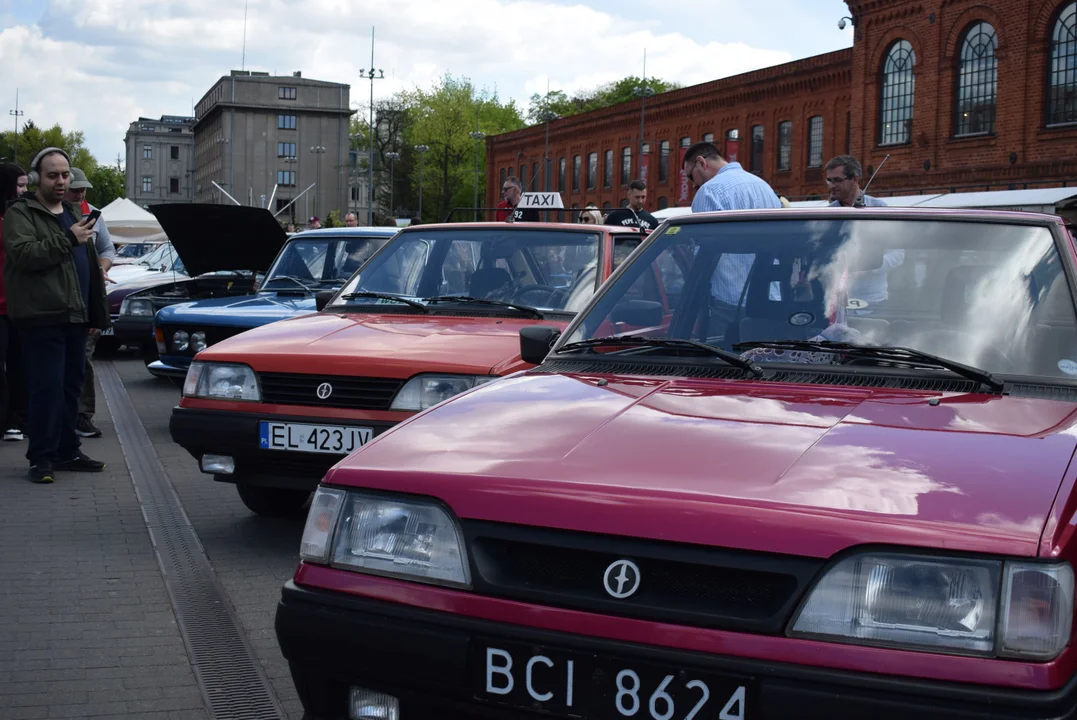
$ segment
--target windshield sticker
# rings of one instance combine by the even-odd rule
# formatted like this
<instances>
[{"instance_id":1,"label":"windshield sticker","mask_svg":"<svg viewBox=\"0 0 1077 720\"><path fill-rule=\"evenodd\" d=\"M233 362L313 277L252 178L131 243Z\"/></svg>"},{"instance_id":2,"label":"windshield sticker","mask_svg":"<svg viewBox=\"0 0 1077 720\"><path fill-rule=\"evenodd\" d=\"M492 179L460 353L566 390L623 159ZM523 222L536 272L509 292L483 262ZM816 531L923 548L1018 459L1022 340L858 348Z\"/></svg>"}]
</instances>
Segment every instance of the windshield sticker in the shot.
<instances>
[{"instance_id":1,"label":"windshield sticker","mask_svg":"<svg viewBox=\"0 0 1077 720\"><path fill-rule=\"evenodd\" d=\"M803 312L799 312L790 316L789 321L791 325L800 327L809 325L815 319L813 313Z\"/></svg>"},{"instance_id":2,"label":"windshield sticker","mask_svg":"<svg viewBox=\"0 0 1077 720\"><path fill-rule=\"evenodd\" d=\"M679 233L681 229L681 226L672 226L667 230L666 235L674 235Z\"/></svg>"},{"instance_id":3,"label":"windshield sticker","mask_svg":"<svg viewBox=\"0 0 1077 720\"><path fill-rule=\"evenodd\" d=\"M1077 362L1069 359L1063 359L1058 361L1057 366L1063 372L1069 375L1077 375Z\"/></svg>"},{"instance_id":4,"label":"windshield sticker","mask_svg":"<svg viewBox=\"0 0 1077 720\"><path fill-rule=\"evenodd\" d=\"M849 298L846 305L846 309L851 310L858 310L866 308L869 306L869 302L859 299L853 298Z\"/></svg>"}]
</instances>

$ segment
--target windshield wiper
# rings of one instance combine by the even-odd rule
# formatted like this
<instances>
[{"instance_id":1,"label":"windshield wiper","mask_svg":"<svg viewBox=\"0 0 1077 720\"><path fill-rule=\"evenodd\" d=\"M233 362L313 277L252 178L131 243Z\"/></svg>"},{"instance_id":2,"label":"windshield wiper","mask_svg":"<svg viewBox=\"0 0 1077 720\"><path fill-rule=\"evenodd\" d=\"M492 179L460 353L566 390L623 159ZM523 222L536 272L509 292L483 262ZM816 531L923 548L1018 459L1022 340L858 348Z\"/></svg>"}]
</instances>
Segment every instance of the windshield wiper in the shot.
<instances>
[{"instance_id":1,"label":"windshield wiper","mask_svg":"<svg viewBox=\"0 0 1077 720\"><path fill-rule=\"evenodd\" d=\"M764 373L761 367L737 354L713 345L697 341L684 339L655 338L635 335L600 337L569 343L558 349L558 353L590 349L601 346L653 347L692 350L704 352L720 359L728 364L742 369L758 377L763 377Z\"/></svg>"},{"instance_id":2,"label":"windshield wiper","mask_svg":"<svg viewBox=\"0 0 1077 720\"><path fill-rule=\"evenodd\" d=\"M358 299L381 299L395 301L408 305L425 313L429 313L428 307L419 302L388 293L373 292L367 291L361 291L357 292L353 292L342 295L341 299L347 300Z\"/></svg>"},{"instance_id":3,"label":"windshield wiper","mask_svg":"<svg viewBox=\"0 0 1077 720\"><path fill-rule=\"evenodd\" d=\"M891 346L868 346L826 341L810 341L787 340L783 341L766 341L744 342L736 344L733 348L746 350L754 348L761 348L841 354L853 359L875 359L884 361L909 362L941 368L999 391L1003 390L1004 384L998 380L988 371L961 363L933 354L910 348Z\"/></svg>"},{"instance_id":4,"label":"windshield wiper","mask_svg":"<svg viewBox=\"0 0 1077 720\"><path fill-rule=\"evenodd\" d=\"M266 289L269 284L278 280L285 280L290 281L302 287L306 292L310 292L312 288L298 278L288 275L277 275L264 283L263 284L261 289Z\"/></svg>"},{"instance_id":5,"label":"windshield wiper","mask_svg":"<svg viewBox=\"0 0 1077 720\"><path fill-rule=\"evenodd\" d=\"M473 304L479 304L493 306L510 308L525 313L530 314L538 319L544 319L545 315L538 309L530 306L522 305L509 302L485 299L461 295L451 295L447 296L438 296L424 299L428 304L435 304L441 302L455 302Z\"/></svg>"}]
</instances>

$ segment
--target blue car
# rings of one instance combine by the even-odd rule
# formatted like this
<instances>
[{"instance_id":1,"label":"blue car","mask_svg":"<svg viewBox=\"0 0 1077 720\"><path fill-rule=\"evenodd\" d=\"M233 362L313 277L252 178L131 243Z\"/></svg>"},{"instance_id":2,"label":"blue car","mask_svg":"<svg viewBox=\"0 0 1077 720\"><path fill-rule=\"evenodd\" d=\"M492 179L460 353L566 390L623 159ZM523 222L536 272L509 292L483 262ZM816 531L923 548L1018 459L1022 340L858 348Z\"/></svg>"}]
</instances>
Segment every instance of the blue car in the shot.
<instances>
[{"instance_id":1,"label":"blue car","mask_svg":"<svg viewBox=\"0 0 1077 720\"><path fill-rule=\"evenodd\" d=\"M284 243L254 295L222 297L170 305L158 311L154 317L153 330L159 358L146 366L153 375L182 381L194 356L208 346L244 331L276 321L316 311L316 293L340 288L367 259L399 232L394 227L347 227L307 231L287 237L274 221ZM189 229L204 236L213 232L203 224ZM209 246L209 252L217 254L217 250L203 238L201 245ZM233 206L233 210L250 210ZM173 233L165 228L171 238Z\"/></svg>"}]
</instances>

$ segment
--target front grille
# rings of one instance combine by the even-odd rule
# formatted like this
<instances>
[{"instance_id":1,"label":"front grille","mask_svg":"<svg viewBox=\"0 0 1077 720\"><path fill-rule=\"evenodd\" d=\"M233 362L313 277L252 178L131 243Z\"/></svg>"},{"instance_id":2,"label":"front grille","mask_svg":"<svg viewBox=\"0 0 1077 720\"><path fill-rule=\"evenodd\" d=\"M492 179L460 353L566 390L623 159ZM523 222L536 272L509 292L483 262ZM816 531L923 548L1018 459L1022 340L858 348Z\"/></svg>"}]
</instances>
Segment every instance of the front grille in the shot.
<instances>
[{"instance_id":1,"label":"front grille","mask_svg":"<svg viewBox=\"0 0 1077 720\"><path fill-rule=\"evenodd\" d=\"M272 373L259 373L263 402L272 404L313 406L373 410L388 410L393 399L403 384L403 380L395 379ZM327 382L332 388L330 395L324 399L318 397L318 387Z\"/></svg>"},{"instance_id":2,"label":"front grille","mask_svg":"<svg viewBox=\"0 0 1077 720\"><path fill-rule=\"evenodd\" d=\"M189 346L185 351L180 351L175 348L173 342L173 337L176 332L182 330L190 334L200 331L205 333L207 346L211 346L244 331L245 328L210 326L203 326L195 324L189 325L162 325L161 329L168 347L171 354L183 355L194 355Z\"/></svg>"},{"instance_id":3,"label":"front grille","mask_svg":"<svg viewBox=\"0 0 1077 720\"><path fill-rule=\"evenodd\" d=\"M781 632L808 583L823 564L820 560L580 533L469 521L465 523L477 592L535 603L689 625L768 633ZM619 560L631 560L639 569L640 583L634 594L618 600L606 590L606 571Z\"/></svg>"}]
</instances>

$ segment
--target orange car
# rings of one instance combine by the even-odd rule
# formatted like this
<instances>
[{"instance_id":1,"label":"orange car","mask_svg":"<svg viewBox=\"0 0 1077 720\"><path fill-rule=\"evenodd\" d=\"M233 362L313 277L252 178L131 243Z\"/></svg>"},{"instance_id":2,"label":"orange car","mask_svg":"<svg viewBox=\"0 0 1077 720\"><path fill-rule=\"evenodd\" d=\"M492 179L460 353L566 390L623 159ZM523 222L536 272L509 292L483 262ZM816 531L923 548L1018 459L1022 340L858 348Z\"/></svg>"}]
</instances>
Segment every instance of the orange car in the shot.
<instances>
[{"instance_id":1,"label":"orange car","mask_svg":"<svg viewBox=\"0 0 1077 720\"><path fill-rule=\"evenodd\" d=\"M226 339L197 354L187 375L182 400L169 421L172 438L198 460L202 471L221 481L235 483L245 505L258 514L277 515L298 511L329 468L352 451L413 414L484 382L532 366L520 359L519 330L538 323L564 329L616 266L642 241L638 231L612 227L557 223L469 223L418 226L406 229L373 256L339 291L320 294L317 313L265 325Z\"/></svg>"}]
</instances>

